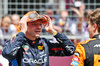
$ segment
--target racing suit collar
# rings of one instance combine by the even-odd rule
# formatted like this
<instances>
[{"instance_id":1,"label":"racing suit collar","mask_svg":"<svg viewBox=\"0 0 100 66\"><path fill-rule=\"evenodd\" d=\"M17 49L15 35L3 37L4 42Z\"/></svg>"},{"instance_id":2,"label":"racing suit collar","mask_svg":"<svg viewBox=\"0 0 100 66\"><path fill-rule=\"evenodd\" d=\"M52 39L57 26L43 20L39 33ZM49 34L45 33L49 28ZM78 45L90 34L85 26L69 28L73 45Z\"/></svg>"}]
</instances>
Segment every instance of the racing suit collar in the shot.
<instances>
[{"instance_id":1,"label":"racing suit collar","mask_svg":"<svg viewBox=\"0 0 100 66\"><path fill-rule=\"evenodd\" d=\"M42 39L40 37L35 39L36 40L31 40L29 39L25 36L26 39L31 42L38 40Z\"/></svg>"},{"instance_id":2,"label":"racing suit collar","mask_svg":"<svg viewBox=\"0 0 100 66\"><path fill-rule=\"evenodd\" d=\"M35 42L34 45L37 41L38 43L40 39L41 41L41 38L40 37L35 39L36 40L31 40L26 37L25 37L27 41L29 44L33 45L33 42Z\"/></svg>"},{"instance_id":3,"label":"racing suit collar","mask_svg":"<svg viewBox=\"0 0 100 66\"><path fill-rule=\"evenodd\" d=\"M91 38L95 38L100 39L100 34L96 34L98 35L95 35Z\"/></svg>"}]
</instances>

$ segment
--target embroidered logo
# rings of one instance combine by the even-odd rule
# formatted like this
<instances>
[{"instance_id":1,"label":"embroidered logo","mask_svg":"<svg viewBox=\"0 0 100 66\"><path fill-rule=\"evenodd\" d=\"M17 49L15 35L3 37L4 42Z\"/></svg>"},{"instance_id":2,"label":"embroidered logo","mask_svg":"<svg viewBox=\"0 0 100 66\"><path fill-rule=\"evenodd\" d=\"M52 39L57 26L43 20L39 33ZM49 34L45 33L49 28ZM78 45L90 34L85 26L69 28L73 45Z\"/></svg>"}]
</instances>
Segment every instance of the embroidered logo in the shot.
<instances>
[{"instance_id":1,"label":"embroidered logo","mask_svg":"<svg viewBox=\"0 0 100 66\"><path fill-rule=\"evenodd\" d=\"M73 60L79 62L79 58L78 57L74 57Z\"/></svg>"},{"instance_id":2,"label":"embroidered logo","mask_svg":"<svg viewBox=\"0 0 100 66\"><path fill-rule=\"evenodd\" d=\"M38 46L38 50L43 50L43 46Z\"/></svg>"},{"instance_id":3,"label":"embroidered logo","mask_svg":"<svg viewBox=\"0 0 100 66\"><path fill-rule=\"evenodd\" d=\"M79 62L75 61L74 60L71 64L71 65L78 66L79 64Z\"/></svg>"},{"instance_id":4,"label":"embroidered logo","mask_svg":"<svg viewBox=\"0 0 100 66\"><path fill-rule=\"evenodd\" d=\"M30 48L29 47L28 45L23 45L25 46L22 46L25 51L26 51Z\"/></svg>"},{"instance_id":5,"label":"embroidered logo","mask_svg":"<svg viewBox=\"0 0 100 66\"><path fill-rule=\"evenodd\" d=\"M100 47L100 44L95 44L94 47Z\"/></svg>"},{"instance_id":6,"label":"embroidered logo","mask_svg":"<svg viewBox=\"0 0 100 66\"><path fill-rule=\"evenodd\" d=\"M78 57L80 57L80 54L77 52L75 52L74 55Z\"/></svg>"}]
</instances>

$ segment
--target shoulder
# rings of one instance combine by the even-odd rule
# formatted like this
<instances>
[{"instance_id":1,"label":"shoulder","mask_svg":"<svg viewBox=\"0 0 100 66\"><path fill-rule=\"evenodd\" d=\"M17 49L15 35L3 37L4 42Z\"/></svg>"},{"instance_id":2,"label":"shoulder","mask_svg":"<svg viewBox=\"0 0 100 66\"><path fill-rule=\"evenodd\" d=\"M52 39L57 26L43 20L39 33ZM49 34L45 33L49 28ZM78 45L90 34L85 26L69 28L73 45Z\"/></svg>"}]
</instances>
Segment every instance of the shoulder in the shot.
<instances>
[{"instance_id":1,"label":"shoulder","mask_svg":"<svg viewBox=\"0 0 100 66\"><path fill-rule=\"evenodd\" d=\"M46 42L46 44L49 44L58 43L56 42L55 41L44 38L41 38L43 42Z\"/></svg>"},{"instance_id":2,"label":"shoulder","mask_svg":"<svg viewBox=\"0 0 100 66\"><path fill-rule=\"evenodd\" d=\"M89 43L90 41L93 42L91 41L96 40L96 38L94 38L84 41L77 43L81 45Z\"/></svg>"},{"instance_id":3,"label":"shoulder","mask_svg":"<svg viewBox=\"0 0 100 66\"><path fill-rule=\"evenodd\" d=\"M90 44L93 40L96 40L96 38L92 38L94 39L91 39L84 41L78 43L76 47L76 49L80 50L84 50L84 46L86 46Z\"/></svg>"},{"instance_id":4,"label":"shoulder","mask_svg":"<svg viewBox=\"0 0 100 66\"><path fill-rule=\"evenodd\" d=\"M43 37L41 37L41 40L47 42L49 40Z\"/></svg>"},{"instance_id":5,"label":"shoulder","mask_svg":"<svg viewBox=\"0 0 100 66\"><path fill-rule=\"evenodd\" d=\"M97 39L95 38L94 38L92 39L91 39L84 41L78 43L76 47L76 50L81 51L85 51L85 48L89 47L89 45L90 47L94 39L95 40Z\"/></svg>"}]
</instances>

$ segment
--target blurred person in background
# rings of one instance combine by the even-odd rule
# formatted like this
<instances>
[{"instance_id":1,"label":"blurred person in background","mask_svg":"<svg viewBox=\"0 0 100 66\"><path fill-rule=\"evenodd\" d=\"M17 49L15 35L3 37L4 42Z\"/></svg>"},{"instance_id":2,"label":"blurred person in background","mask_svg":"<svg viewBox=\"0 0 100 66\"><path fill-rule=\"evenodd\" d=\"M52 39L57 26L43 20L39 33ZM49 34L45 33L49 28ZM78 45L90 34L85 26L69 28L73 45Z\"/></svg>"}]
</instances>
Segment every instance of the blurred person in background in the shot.
<instances>
[{"instance_id":1,"label":"blurred person in background","mask_svg":"<svg viewBox=\"0 0 100 66\"><path fill-rule=\"evenodd\" d=\"M84 20L84 16L85 4L80 0L75 0L74 5L71 9L73 10L78 19L77 26L77 30L76 35L81 35L82 33L82 21Z\"/></svg>"},{"instance_id":2,"label":"blurred person in background","mask_svg":"<svg viewBox=\"0 0 100 66\"><path fill-rule=\"evenodd\" d=\"M58 26L60 26L64 31L64 27L66 23L68 14L68 11L61 11L60 14L61 17L60 18L58 21ZM69 22L68 21L68 23L69 23Z\"/></svg>"},{"instance_id":3,"label":"blurred person in background","mask_svg":"<svg viewBox=\"0 0 100 66\"><path fill-rule=\"evenodd\" d=\"M49 66L49 55L58 56L68 56L73 55L75 48L74 44L63 34L58 33L53 27L50 17L46 15L45 16L44 14L42 19L36 11L31 11L29 12L21 18L20 23L19 21L19 26L21 30L21 32L20 32L10 40L6 42L6 45L3 49L2 54L5 58L9 60L10 64L10 66L17 66L15 65L20 66ZM41 32L42 30L42 26L44 25L46 31L55 37L59 43L53 42L51 42L45 38L40 37Z\"/></svg>"},{"instance_id":4,"label":"blurred person in background","mask_svg":"<svg viewBox=\"0 0 100 66\"><path fill-rule=\"evenodd\" d=\"M89 35L87 28L87 12L85 10L85 4L83 2L78 6L79 5L75 5L78 7L73 7L71 8L74 12L76 14L77 18L78 19L76 23L77 27L77 29L75 33L76 36L83 36L88 38L81 39L77 39L73 42L75 42L75 44L78 44L76 43L84 40L88 40L89 38L88 39ZM80 2L80 1L79 0L79 2Z\"/></svg>"},{"instance_id":5,"label":"blurred person in background","mask_svg":"<svg viewBox=\"0 0 100 66\"><path fill-rule=\"evenodd\" d=\"M12 21L12 25L13 23L16 29L17 33L20 32L19 26L20 16L17 14L13 14L11 17Z\"/></svg>"},{"instance_id":6,"label":"blurred person in background","mask_svg":"<svg viewBox=\"0 0 100 66\"><path fill-rule=\"evenodd\" d=\"M82 18L84 13L85 5L81 0L68 0L68 2L70 2L72 4L70 7L72 9L72 11L69 11L69 14L73 16L70 18L70 21L72 23L72 26L74 26L74 28L73 27L71 29L74 29L72 30L73 35L77 35L78 34L78 35L81 34L81 30L80 30L81 24L80 21L82 21ZM80 33L78 34L78 33Z\"/></svg>"},{"instance_id":7,"label":"blurred person in background","mask_svg":"<svg viewBox=\"0 0 100 66\"><path fill-rule=\"evenodd\" d=\"M64 11L66 10L62 11L61 11L60 15L61 17L58 22L58 26L60 26L63 30L64 33L68 35L74 35L74 31L76 30L76 25L72 22L71 21L69 17L68 19L68 11ZM72 29L73 29L73 30L72 31Z\"/></svg>"},{"instance_id":8,"label":"blurred person in background","mask_svg":"<svg viewBox=\"0 0 100 66\"><path fill-rule=\"evenodd\" d=\"M92 12L91 11L88 15L88 25L89 37L92 38L86 41L83 41L78 43L72 60L71 66L100 66L100 8L98 8L96 9Z\"/></svg>"},{"instance_id":9,"label":"blurred person in background","mask_svg":"<svg viewBox=\"0 0 100 66\"><path fill-rule=\"evenodd\" d=\"M14 36L17 32L15 27L12 23L11 17L7 15L3 17L2 16L1 25L1 34L4 36L2 37L6 36L10 36L8 37ZM4 41L8 40L4 38L3 38ZM4 44L4 43L3 42L3 44Z\"/></svg>"},{"instance_id":10,"label":"blurred person in background","mask_svg":"<svg viewBox=\"0 0 100 66\"><path fill-rule=\"evenodd\" d=\"M1 52L2 54L2 50L5 44L4 44L6 40L4 37L3 30L4 25L3 24L5 23L2 23L2 19L4 21L8 21L8 24L11 20L9 18L5 19L3 19L4 17L1 19L0 20L0 24L1 22L0 27L0 66L8 66L8 60L3 57L2 58Z\"/></svg>"}]
</instances>

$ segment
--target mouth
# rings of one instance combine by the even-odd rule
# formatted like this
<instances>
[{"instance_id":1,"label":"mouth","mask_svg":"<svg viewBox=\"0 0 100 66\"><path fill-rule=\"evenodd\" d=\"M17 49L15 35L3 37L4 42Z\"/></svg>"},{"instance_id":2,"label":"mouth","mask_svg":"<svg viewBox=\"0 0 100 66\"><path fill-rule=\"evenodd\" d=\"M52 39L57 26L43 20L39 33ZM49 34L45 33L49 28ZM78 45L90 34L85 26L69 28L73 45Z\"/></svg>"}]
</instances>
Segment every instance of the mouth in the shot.
<instances>
[{"instance_id":1,"label":"mouth","mask_svg":"<svg viewBox=\"0 0 100 66\"><path fill-rule=\"evenodd\" d=\"M34 31L38 34L40 34L42 32L40 31Z\"/></svg>"}]
</instances>

